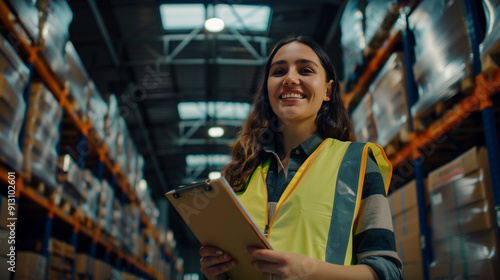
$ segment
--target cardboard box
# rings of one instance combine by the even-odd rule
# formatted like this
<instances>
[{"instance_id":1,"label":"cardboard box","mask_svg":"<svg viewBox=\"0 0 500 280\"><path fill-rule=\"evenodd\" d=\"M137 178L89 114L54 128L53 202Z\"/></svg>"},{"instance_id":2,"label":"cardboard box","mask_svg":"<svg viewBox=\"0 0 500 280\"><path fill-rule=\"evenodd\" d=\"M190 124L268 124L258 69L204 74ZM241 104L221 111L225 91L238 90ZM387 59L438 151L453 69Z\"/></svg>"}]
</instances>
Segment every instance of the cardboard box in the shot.
<instances>
[{"instance_id":1,"label":"cardboard box","mask_svg":"<svg viewBox=\"0 0 500 280\"><path fill-rule=\"evenodd\" d=\"M395 217L393 219L394 230L396 238L399 238L411 234L418 234L420 233L418 209L417 207L413 207L407 211L401 213Z\"/></svg>"},{"instance_id":2,"label":"cardboard box","mask_svg":"<svg viewBox=\"0 0 500 280\"><path fill-rule=\"evenodd\" d=\"M490 256L498 256L499 248L498 234L496 229L490 229L472 234L451 236L448 238L437 241L433 241L433 247L434 261L439 262L449 262L455 260L487 259L492 257Z\"/></svg>"},{"instance_id":3,"label":"cardboard box","mask_svg":"<svg viewBox=\"0 0 500 280\"><path fill-rule=\"evenodd\" d=\"M95 267L95 262L93 258L87 255L82 253L78 253L76 256L75 263L75 273L81 275L93 276L94 275Z\"/></svg>"},{"instance_id":4,"label":"cardboard box","mask_svg":"<svg viewBox=\"0 0 500 280\"><path fill-rule=\"evenodd\" d=\"M396 216L400 214L404 211L408 211L411 208L418 206L417 200L416 183L415 179L404 186L398 189L392 193L389 197L392 213L393 216Z\"/></svg>"},{"instance_id":5,"label":"cardboard box","mask_svg":"<svg viewBox=\"0 0 500 280\"><path fill-rule=\"evenodd\" d=\"M111 278L112 274L111 275L112 268L110 265L101 260L95 260L94 280L107 280Z\"/></svg>"},{"instance_id":6,"label":"cardboard box","mask_svg":"<svg viewBox=\"0 0 500 280\"><path fill-rule=\"evenodd\" d=\"M404 279L409 280L424 280L423 266L423 262L415 262L413 263L404 263L404 268L403 273Z\"/></svg>"},{"instance_id":7,"label":"cardboard box","mask_svg":"<svg viewBox=\"0 0 500 280\"><path fill-rule=\"evenodd\" d=\"M482 200L453 211L446 212L433 209L433 221L432 225L433 239L438 240L455 236L464 236L476 232L494 228L497 228L494 217L494 209L489 200Z\"/></svg>"},{"instance_id":8,"label":"cardboard box","mask_svg":"<svg viewBox=\"0 0 500 280\"><path fill-rule=\"evenodd\" d=\"M14 280L35 280L44 279L45 275L47 260L45 257L36 253L24 251L16 252L16 271L14 274Z\"/></svg>"},{"instance_id":9,"label":"cardboard box","mask_svg":"<svg viewBox=\"0 0 500 280\"><path fill-rule=\"evenodd\" d=\"M409 235L397 240L396 241L396 248L399 256L404 263L422 262L422 255L421 250L420 235Z\"/></svg>"},{"instance_id":10,"label":"cardboard box","mask_svg":"<svg viewBox=\"0 0 500 280\"><path fill-rule=\"evenodd\" d=\"M16 202L14 205L15 210L11 212L15 215L10 215L8 199L6 196L1 196L0 194L1 199L0 200L0 227L5 229L9 229L6 227L14 220L9 220L9 218L17 218L18 205ZM16 223L17 225L17 221L15 221Z\"/></svg>"},{"instance_id":11,"label":"cardboard box","mask_svg":"<svg viewBox=\"0 0 500 280\"><path fill-rule=\"evenodd\" d=\"M445 263L433 263L430 267L430 279L440 280L445 279L462 279L479 280L500 279L500 267L498 264L500 263L500 259L496 258L491 258L493 259L478 260L466 262L462 261L458 261Z\"/></svg>"},{"instance_id":12,"label":"cardboard box","mask_svg":"<svg viewBox=\"0 0 500 280\"><path fill-rule=\"evenodd\" d=\"M451 182L464 177L468 174L480 168L481 168L485 171L484 177L486 185L491 185L489 173L489 163L486 147L474 147L450 162L435 170L429 173L428 178L428 189L430 193L432 193L439 188Z\"/></svg>"},{"instance_id":13,"label":"cardboard box","mask_svg":"<svg viewBox=\"0 0 500 280\"><path fill-rule=\"evenodd\" d=\"M486 184L486 176L490 174L482 168L476 170L446 184L432 192L432 209L440 212L453 210L475 202L493 197L490 184Z\"/></svg>"}]
</instances>

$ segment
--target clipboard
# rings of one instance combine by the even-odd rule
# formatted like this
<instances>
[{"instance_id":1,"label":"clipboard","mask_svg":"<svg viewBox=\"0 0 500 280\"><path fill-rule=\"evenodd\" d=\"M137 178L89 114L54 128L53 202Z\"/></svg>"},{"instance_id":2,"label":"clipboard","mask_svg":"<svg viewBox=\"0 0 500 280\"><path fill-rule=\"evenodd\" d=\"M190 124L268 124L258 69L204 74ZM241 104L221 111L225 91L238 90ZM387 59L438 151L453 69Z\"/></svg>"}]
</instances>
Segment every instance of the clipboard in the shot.
<instances>
[{"instance_id":1,"label":"clipboard","mask_svg":"<svg viewBox=\"0 0 500 280\"><path fill-rule=\"evenodd\" d=\"M195 235L202 245L213 246L217 247L226 252L230 253L238 262L237 266L226 273L231 280L247 279L258 279L262 278L262 273L251 266L251 262L255 259L245 252L246 247L250 246L269 249L273 249L270 244L246 211L225 179L221 178L199 182L177 188L165 194L174 207Z\"/></svg>"}]
</instances>

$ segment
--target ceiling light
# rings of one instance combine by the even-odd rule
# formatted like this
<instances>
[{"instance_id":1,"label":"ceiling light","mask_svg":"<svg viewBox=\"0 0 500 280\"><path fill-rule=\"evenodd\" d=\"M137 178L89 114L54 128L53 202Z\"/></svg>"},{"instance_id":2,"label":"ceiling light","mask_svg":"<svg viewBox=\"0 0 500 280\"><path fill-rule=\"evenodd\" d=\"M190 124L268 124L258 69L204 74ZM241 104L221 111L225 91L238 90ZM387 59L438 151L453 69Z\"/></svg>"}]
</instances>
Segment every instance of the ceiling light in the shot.
<instances>
[{"instance_id":1,"label":"ceiling light","mask_svg":"<svg viewBox=\"0 0 500 280\"><path fill-rule=\"evenodd\" d=\"M64 156L63 163L63 171L66 172L68 171L71 163L71 159L69 154L67 154Z\"/></svg>"},{"instance_id":2,"label":"ceiling light","mask_svg":"<svg viewBox=\"0 0 500 280\"><path fill-rule=\"evenodd\" d=\"M147 188L147 181L145 179L141 179L139 182L139 188L141 191L145 191Z\"/></svg>"},{"instance_id":3,"label":"ceiling light","mask_svg":"<svg viewBox=\"0 0 500 280\"><path fill-rule=\"evenodd\" d=\"M217 171L213 171L209 173L208 176L210 180L212 180L217 179L221 177L221 172Z\"/></svg>"},{"instance_id":4,"label":"ceiling light","mask_svg":"<svg viewBox=\"0 0 500 280\"><path fill-rule=\"evenodd\" d=\"M204 24L206 30L210 32L214 32L214 33L222 31L224 29L224 25L225 25L223 20L218 18L210 18L206 20Z\"/></svg>"},{"instance_id":5,"label":"ceiling light","mask_svg":"<svg viewBox=\"0 0 500 280\"><path fill-rule=\"evenodd\" d=\"M224 129L220 127L211 127L208 131L209 136L215 138L216 138L220 137L224 135Z\"/></svg>"}]
</instances>

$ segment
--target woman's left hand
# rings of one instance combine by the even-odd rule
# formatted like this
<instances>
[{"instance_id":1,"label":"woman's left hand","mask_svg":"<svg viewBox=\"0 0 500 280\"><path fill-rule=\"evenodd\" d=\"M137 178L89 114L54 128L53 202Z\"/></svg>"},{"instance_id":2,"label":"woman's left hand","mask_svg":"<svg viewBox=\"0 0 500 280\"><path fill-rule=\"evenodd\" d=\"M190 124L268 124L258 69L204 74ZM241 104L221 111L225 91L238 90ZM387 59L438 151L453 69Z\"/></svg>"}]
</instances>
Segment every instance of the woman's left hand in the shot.
<instances>
[{"instance_id":1,"label":"woman's left hand","mask_svg":"<svg viewBox=\"0 0 500 280\"><path fill-rule=\"evenodd\" d=\"M249 254L257 259L252 264L256 269L263 272L263 279L269 280L271 279L275 280L280 279L298 279L302 280L309 279L318 267L319 261L317 260L301 254L289 252L282 252L265 249L261 249L250 247L246 249Z\"/></svg>"}]
</instances>

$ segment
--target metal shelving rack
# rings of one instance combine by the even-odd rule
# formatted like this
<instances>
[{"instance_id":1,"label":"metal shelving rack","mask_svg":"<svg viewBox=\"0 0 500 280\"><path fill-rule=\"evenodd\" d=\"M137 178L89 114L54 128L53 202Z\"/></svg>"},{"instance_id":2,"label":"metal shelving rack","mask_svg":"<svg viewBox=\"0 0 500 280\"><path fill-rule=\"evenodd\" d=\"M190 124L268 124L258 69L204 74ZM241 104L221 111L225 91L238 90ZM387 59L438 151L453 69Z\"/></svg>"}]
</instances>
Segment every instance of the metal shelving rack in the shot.
<instances>
[{"instance_id":1,"label":"metal shelving rack","mask_svg":"<svg viewBox=\"0 0 500 280\"><path fill-rule=\"evenodd\" d=\"M481 72L481 65L478 36L478 23L476 7L473 0L465 0L470 40L473 52L473 59L475 75L475 88L465 97L452 108L445 112L442 117L436 120L421 133L416 133L410 120L411 134L409 143L390 159L394 169L406 161L412 161L415 168L415 176L417 191L422 247L423 269L425 279L429 279L429 266L431 262L432 251L431 242L431 232L427 220L425 200L423 161L421 150L445 134L468 117L474 112L481 111L493 189L496 217L500 217L500 160L499 143L493 108L492 97L500 91L500 68L492 74L486 75ZM408 89L409 100L414 100L418 95L416 84L413 74L412 63L410 58L413 57L413 44L408 24L407 18L420 1L408 1L401 5L401 16L405 17L406 23L405 28L401 30L392 29L392 35L383 43L381 48L377 50L351 91L342 98L347 108L353 108L366 92L376 73L386 62L398 42L402 39L407 60ZM500 219L497 219L497 227L500 236ZM409 119L413 119L410 114Z\"/></svg>"},{"instance_id":2,"label":"metal shelving rack","mask_svg":"<svg viewBox=\"0 0 500 280\"><path fill-rule=\"evenodd\" d=\"M121 203L128 201L139 206L142 225L151 232L162 250L161 255L172 264L172 268L182 274L182 269L176 266L173 255L168 245L161 240L158 232L145 215L145 211L141 207L136 193L128 181L124 171L118 163L112 163L109 157L108 149L103 140L99 138L91 123L82 119L72 107L68 99L69 89L64 87L51 70L39 48L33 45L18 32L19 25L15 22L16 18L6 3L2 0L0 4L0 20L9 33L16 39L16 49L20 55L26 56L29 69L36 72L41 78L47 87L55 96L63 110L64 114L70 118L72 123L82 135L80 141L81 145L90 145L97 153L99 158L98 167L98 178L102 181L104 170L111 172L115 187L119 189L122 195L119 199ZM149 279L169 279L171 275L165 276L137 257L129 255L120 248L110 246L111 242L101 232L100 227L91 228L81 223L80 218L77 214L69 215L57 207L54 202L38 193L33 189L26 187L21 176L16 182L16 195L18 199L25 198L47 210L44 238L42 242L42 255L48 257L48 246L55 217L73 228L71 242L75 250L80 233L93 240L90 250L91 257L95 257L98 245L106 249L105 259L110 263L110 254L114 253L117 257L117 267L124 262L126 266L145 277ZM0 164L0 182L7 184L9 168ZM78 162L80 167L84 165L85 159L84 155L80 155ZM25 98L27 102L30 97L25 94ZM74 264L71 271L74 278Z\"/></svg>"}]
</instances>

